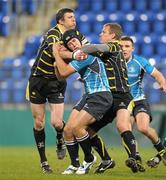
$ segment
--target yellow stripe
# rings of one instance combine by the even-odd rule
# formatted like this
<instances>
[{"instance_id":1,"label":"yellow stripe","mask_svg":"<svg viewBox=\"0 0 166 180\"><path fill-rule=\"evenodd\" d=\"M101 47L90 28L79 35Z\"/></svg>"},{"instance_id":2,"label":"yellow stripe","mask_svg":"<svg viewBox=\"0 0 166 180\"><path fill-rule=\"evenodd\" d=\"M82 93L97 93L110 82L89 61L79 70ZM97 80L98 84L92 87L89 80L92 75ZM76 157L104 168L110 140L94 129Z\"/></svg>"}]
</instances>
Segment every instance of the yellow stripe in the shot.
<instances>
[{"instance_id":1,"label":"yellow stripe","mask_svg":"<svg viewBox=\"0 0 166 180\"><path fill-rule=\"evenodd\" d=\"M43 52L50 57L53 57L51 55L44 50Z\"/></svg>"},{"instance_id":2,"label":"yellow stripe","mask_svg":"<svg viewBox=\"0 0 166 180\"><path fill-rule=\"evenodd\" d=\"M109 88L111 89L116 89L116 86L112 86L112 87Z\"/></svg>"},{"instance_id":3,"label":"yellow stripe","mask_svg":"<svg viewBox=\"0 0 166 180\"><path fill-rule=\"evenodd\" d=\"M98 136L100 140L102 148L102 152L103 156L105 156L104 145L104 144L100 136Z\"/></svg>"},{"instance_id":4,"label":"yellow stripe","mask_svg":"<svg viewBox=\"0 0 166 180\"><path fill-rule=\"evenodd\" d=\"M26 100L30 101L29 100L29 81L28 81L26 89Z\"/></svg>"},{"instance_id":5,"label":"yellow stripe","mask_svg":"<svg viewBox=\"0 0 166 180\"><path fill-rule=\"evenodd\" d=\"M46 38L49 39L51 37L53 37L57 39L59 39L58 36L54 35L50 35Z\"/></svg>"},{"instance_id":6,"label":"yellow stripe","mask_svg":"<svg viewBox=\"0 0 166 180\"><path fill-rule=\"evenodd\" d=\"M166 151L165 149L164 149L159 152L159 153L161 157L163 156Z\"/></svg>"},{"instance_id":7,"label":"yellow stripe","mask_svg":"<svg viewBox=\"0 0 166 180\"><path fill-rule=\"evenodd\" d=\"M114 47L114 51L117 51L117 49L116 45L113 44L112 46L112 50Z\"/></svg>"},{"instance_id":8,"label":"yellow stripe","mask_svg":"<svg viewBox=\"0 0 166 180\"><path fill-rule=\"evenodd\" d=\"M49 66L53 67L53 65L44 61L44 60L40 58L40 61Z\"/></svg>"},{"instance_id":9,"label":"yellow stripe","mask_svg":"<svg viewBox=\"0 0 166 180\"><path fill-rule=\"evenodd\" d=\"M113 70L113 68L106 68L106 70Z\"/></svg>"},{"instance_id":10,"label":"yellow stripe","mask_svg":"<svg viewBox=\"0 0 166 180\"><path fill-rule=\"evenodd\" d=\"M36 68L47 74L53 74L55 73L46 71L39 67Z\"/></svg>"},{"instance_id":11,"label":"yellow stripe","mask_svg":"<svg viewBox=\"0 0 166 180\"><path fill-rule=\"evenodd\" d=\"M131 152L127 145L125 143L123 139L122 138L122 143L125 148L128 152L130 155L131 153Z\"/></svg>"},{"instance_id":12,"label":"yellow stripe","mask_svg":"<svg viewBox=\"0 0 166 180\"><path fill-rule=\"evenodd\" d=\"M51 29L53 30L59 33L60 33L60 31L56 29Z\"/></svg>"},{"instance_id":13,"label":"yellow stripe","mask_svg":"<svg viewBox=\"0 0 166 180\"><path fill-rule=\"evenodd\" d=\"M49 43L48 46L53 45L55 43L53 42L51 43Z\"/></svg>"},{"instance_id":14,"label":"yellow stripe","mask_svg":"<svg viewBox=\"0 0 166 180\"><path fill-rule=\"evenodd\" d=\"M131 100L127 108L130 112L131 113L132 112L135 105L134 101L132 100Z\"/></svg>"},{"instance_id":15,"label":"yellow stripe","mask_svg":"<svg viewBox=\"0 0 166 180\"><path fill-rule=\"evenodd\" d=\"M110 77L107 79L111 80L115 79L115 77Z\"/></svg>"}]
</instances>

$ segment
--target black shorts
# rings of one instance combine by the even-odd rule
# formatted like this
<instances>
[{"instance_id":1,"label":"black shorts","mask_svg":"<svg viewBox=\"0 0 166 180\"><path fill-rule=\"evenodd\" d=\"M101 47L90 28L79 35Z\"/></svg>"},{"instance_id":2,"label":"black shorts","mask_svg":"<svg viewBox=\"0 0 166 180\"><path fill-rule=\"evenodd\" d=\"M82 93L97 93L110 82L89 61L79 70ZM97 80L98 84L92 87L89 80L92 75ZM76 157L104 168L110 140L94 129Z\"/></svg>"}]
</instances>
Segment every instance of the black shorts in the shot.
<instances>
[{"instance_id":1,"label":"black shorts","mask_svg":"<svg viewBox=\"0 0 166 180\"><path fill-rule=\"evenodd\" d=\"M79 111L84 110L90 114L98 121L103 118L103 116L110 107L111 107L112 103L112 96L111 92L107 91L103 92L98 92L90 94L84 94L81 100L75 105L73 109L75 109Z\"/></svg>"},{"instance_id":2,"label":"black shorts","mask_svg":"<svg viewBox=\"0 0 166 180\"><path fill-rule=\"evenodd\" d=\"M94 130L96 132L97 132L102 128L107 125L107 124L112 122L116 116L118 110L123 109L127 109L131 112L132 112L134 105L133 99L130 93L112 93L113 97L113 103L111 107L106 113L101 120L90 125L90 128Z\"/></svg>"},{"instance_id":3,"label":"black shorts","mask_svg":"<svg viewBox=\"0 0 166 180\"><path fill-rule=\"evenodd\" d=\"M146 99L142 99L144 100L135 101L134 104L135 102L135 106L133 110L133 113L134 119L138 113L143 112L149 115L150 119L151 122L152 120L152 116L149 103L148 103Z\"/></svg>"},{"instance_id":4,"label":"black shorts","mask_svg":"<svg viewBox=\"0 0 166 180\"><path fill-rule=\"evenodd\" d=\"M32 76L29 78L29 82L27 88L26 96L28 100L32 103L37 104L42 104L46 102L47 101L50 103L55 103L53 104L62 103L64 102L64 96L67 84L66 81L59 81L55 78L46 78L39 76Z\"/></svg>"}]
</instances>

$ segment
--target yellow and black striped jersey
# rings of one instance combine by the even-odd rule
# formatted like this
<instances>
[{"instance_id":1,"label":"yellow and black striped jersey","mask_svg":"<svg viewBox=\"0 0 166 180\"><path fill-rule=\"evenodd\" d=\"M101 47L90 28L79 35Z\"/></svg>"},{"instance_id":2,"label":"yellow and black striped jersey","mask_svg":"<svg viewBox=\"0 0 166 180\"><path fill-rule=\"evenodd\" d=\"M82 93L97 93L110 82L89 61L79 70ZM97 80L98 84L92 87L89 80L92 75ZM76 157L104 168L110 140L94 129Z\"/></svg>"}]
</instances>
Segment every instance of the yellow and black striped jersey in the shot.
<instances>
[{"instance_id":1,"label":"yellow and black striped jersey","mask_svg":"<svg viewBox=\"0 0 166 180\"><path fill-rule=\"evenodd\" d=\"M54 64L55 60L56 61L53 55L52 48L53 44L57 42L59 42L63 43L62 40L62 33L57 24L56 26L47 31L47 33L43 36L43 40L39 48L36 59L33 66L32 65L31 74L33 76L42 76L48 78L56 78L56 77L53 64ZM80 33L82 41L82 45L83 44L89 43L88 42L84 36L79 32L77 33Z\"/></svg>"},{"instance_id":2,"label":"yellow and black striped jersey","mask_svg":"<svg viewBox=\"0 0 166 180\"><path fill-rule=\"evenodd\" d=\"M118 41L108 42L109 49L110 47L109 53L104 54L106 53L100 55L102 59L104 59L105 64L106 68L107 75L109 82L110 88L112 92L129 92L129 88L128 79L126 62L123 55L122 50Z\"/></svg>"}]
</instances>

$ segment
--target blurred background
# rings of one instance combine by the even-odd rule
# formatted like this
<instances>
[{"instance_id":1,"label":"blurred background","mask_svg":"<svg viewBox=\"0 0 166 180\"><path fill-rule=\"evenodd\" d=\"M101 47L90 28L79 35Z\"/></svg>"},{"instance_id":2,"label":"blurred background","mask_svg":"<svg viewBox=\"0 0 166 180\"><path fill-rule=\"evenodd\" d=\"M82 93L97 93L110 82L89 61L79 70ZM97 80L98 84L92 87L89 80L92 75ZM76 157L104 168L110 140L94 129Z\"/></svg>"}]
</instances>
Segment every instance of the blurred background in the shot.
<instances>
[{"instance_id":1,"label":"blurred background","mask_svg":"<svg viewBox=\"0 0 166 180\"><path fill-rule=\"evenodd\" d=\"M42 40L42 35L50 28L56 25L55 14L59 8L67 7L75 9L77 22L77 27L81 33L85 35L91 43L98 43L98 36L102 29L103 24L110 22L118 22L123 28L124 34L132 37L135 43L135 52L148 59L153 64L166 76L166 0L88 0L0 0L0 146L7 145L30 145L34 143L32 133L33 121L29 105L25 98L25 92L28 79L30 73L30 69L33 63L40 44ZM158 89L158 85L148 74L144 79L143 87L152 108L153 118L152 126L156 128L162 140L166 135L166 95ZM64 118L66 121L71 109L72 105L76 103L80 98L83 92L81 83L76 80L77 74L67 78L69 84L67 88L65 101L66 107ZM117 145L121 142L114 139L120 139L115 126L109 125L104 132L110 132L110 136L102 131L100 132L108 143L113 142ZM51 145L55 143L54 133L49 122L49 114L47 111L46 120L47 143ZM145 146L152 146L147 138L135 132L139 142Z\"/></svg>"}]
</instances>

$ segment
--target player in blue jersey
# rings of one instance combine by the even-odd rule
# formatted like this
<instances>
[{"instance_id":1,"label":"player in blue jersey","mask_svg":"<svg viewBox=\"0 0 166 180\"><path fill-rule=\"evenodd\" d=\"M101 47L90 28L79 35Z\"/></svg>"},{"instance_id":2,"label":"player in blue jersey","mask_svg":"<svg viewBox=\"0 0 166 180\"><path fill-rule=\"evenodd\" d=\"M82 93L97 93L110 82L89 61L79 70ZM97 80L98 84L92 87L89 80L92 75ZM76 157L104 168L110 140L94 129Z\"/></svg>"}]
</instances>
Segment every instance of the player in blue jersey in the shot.
<instances>
[{"instance_id":1,"label":"player in blue jersey","mask_svg":"<svg viewBox=\"0 0 166 180\"><path fill-rule=\"evenodd\" d=\"M148 161L147 160L147 165L151 167L156 167L162 159L164 164L166 165L166 150L163 145L159 138L155 129L150 126L150 122L152 121L152 118L149 104L148 103L142 88L142 80L145 72L146 73L147 73L153 77L159 84L161 89L165 92L166 92L166 81L162 73L149 63L148 60L142 57L135 54L133 54L134 48L134 44L133 39L127 36L125 36L121 38L121 45L125 59L127 60L128 78L131 90L131 93L134 99L135 105L134 109L133 110L133 115L135 119L137 126L138 130L149 138L158 152L158 161L155 162L153 158Z\"/></svg>"},{"instance_id":2,"label":"player in blue jersey","mask_svg":"<svg viewBox=\"0 0 166 180\"><path fill-rule=\"evenodd\" d=\"M59 53L60 49L57 45L53 47L55 48L56 65L55 69L58 76L65 78L74 73L77 72L79 73L84 83L85 89L85 93L80 101L76 105L73 109L70 116L64 129L64 135L67 148L71 160L71 164L62 174L74 174L72 173L81 174L86 174L90 169L95 162L96 158L91 152L91 144L89 135L86 129L88 126L96 121L100 121L107 110L111 107L112 103L112 96L109 85L106 73L104 64L98 57L90 56L90 55L83 61L78 61L74 60L67 64L63 61ZM65 47L72 51L82 47L81 42L79 36L75 30L68 30L63 35L63 40ZM80 166L78 155L78 145L80 145L84 153L84 160L82 166Z\"/></svg>"}]
</instances>

